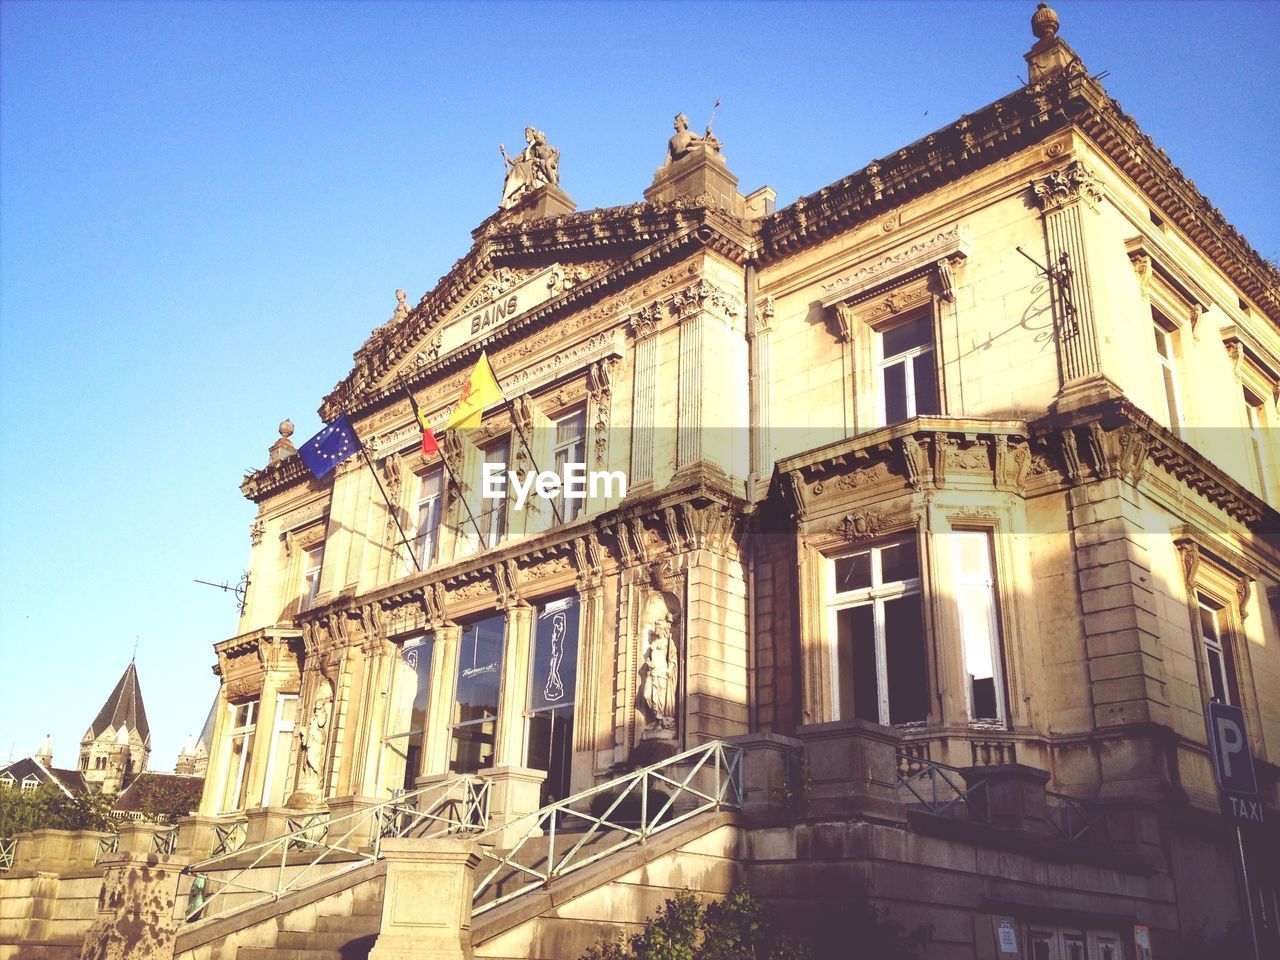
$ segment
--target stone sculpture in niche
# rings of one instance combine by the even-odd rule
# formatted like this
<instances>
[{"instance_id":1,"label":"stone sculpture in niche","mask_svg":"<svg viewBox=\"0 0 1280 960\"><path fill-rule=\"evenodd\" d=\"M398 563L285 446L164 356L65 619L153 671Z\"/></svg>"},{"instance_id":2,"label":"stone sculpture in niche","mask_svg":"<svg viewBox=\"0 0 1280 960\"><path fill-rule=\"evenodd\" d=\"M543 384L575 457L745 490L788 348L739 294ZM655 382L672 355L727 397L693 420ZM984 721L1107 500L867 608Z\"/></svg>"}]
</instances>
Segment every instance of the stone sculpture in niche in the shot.
<instances>
[{"instance_id":1,"label":"stone sculpture in niche","mask_svg":"<svg viewBox=\"0 0 1280 960\"><path fill-rule=\"evenodd\" d=\"M677 696L679 669L679 651L674 636L672 615L668 612L662 615L647 632L647 641L644 656L644 676L641 689L642 702L652 721L646 728L644 737L674 738L676 734Z\"/></svg>"},{"instance_id":2,"label":"stone sculpture in niche","mask_svg":"<svg viewBox=\"0 0 1280 960\"><path fill-rule=\"evenodd\" d=\"M316 805L321 799L324 766L329 724L332 712L333 688L328 678L321 677L318 681L310 717L306 725L298 731L301 760L297 788L289 801L289 807L306 807Z\"/></svg>"}]
</instances>

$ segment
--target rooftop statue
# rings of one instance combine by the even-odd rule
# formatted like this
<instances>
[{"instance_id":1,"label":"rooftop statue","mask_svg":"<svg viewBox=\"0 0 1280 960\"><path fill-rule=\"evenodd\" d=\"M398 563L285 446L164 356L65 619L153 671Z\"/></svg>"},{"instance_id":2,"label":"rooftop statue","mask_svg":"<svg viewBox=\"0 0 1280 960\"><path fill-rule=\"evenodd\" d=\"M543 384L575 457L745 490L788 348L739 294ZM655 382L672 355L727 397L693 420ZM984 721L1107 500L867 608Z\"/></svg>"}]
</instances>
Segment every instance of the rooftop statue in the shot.
<instances>
[{"instance_id":1,"label":"rooftop statue","mask_svg":"<svg viewBox=\"0 0 1280 960\"><path fill-rule=\"evenodd\" d=\"M711 131L715 110L720 105L718 100L712 112L712 119L708 123L704 135L698 135L688 130L689 118L682 112L677 114L674 119L675 134L670 138L666 165L668 165L693 152L697 147L701 146L718 154L721 149L721 144Z\"/></svg>"},{"instance_id":2,"label":"rooftop statue","mask_svg":"<svg viewBox=\"0 0 1280 960\"><path fill-rule=\"evenodd\" d=\"M560 151L547 143L546 135L533 127L525 127L526 148L513 158L506 153L504 145L500 144L500 150L507 168L500 208L504 210L513 208L537 188L544 186L558 186L559 180L558 164Z\"/></svg>"}]
</instances>

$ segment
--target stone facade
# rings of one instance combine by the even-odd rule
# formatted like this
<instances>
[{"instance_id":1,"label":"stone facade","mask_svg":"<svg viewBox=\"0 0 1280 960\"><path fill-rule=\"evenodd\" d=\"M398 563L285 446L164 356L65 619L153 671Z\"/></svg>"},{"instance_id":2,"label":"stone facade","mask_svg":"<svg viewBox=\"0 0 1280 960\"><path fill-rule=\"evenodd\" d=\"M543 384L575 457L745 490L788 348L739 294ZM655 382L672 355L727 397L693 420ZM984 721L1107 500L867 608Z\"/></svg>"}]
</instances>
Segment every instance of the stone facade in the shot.
<instances>
[{"instance_id":1,"label":"stone facade","mask_svg":"<svg viewBox=\"0 0 1280 960\"><path fill-rule=\"evenodd\" d=\"M476 228L473 247L433 289L374 331L320 410L326 422L348 413L366 449L318 481L303 467L284 424L268 463L241 486L259 510L251 532L250 586L238 635L216 646L220 690L201 817L217 823L276 809L347 809L454 773L484 771L510 817L710 739L776 734L808 758L800 825L756 837L776 853L740 857L783 900L787 865L812 878L813 818L837 818L877 895L945 928L946 957L999 957L991 923L1011 917L1024 948L1088 937L1091 958L1132 956L1135 924L1149 926L1166 949L1202 926L1213 936L1244 917L1232 875L1234 836L1219 812L1202 715L1213 696L1243 708L1268 811L1280 810L1280 443L1280 279L1121 109L1039 13L1029 85L775 213L768 188L742 196L716 142L671 155L640 203L577 213L559 187L541 186ZM496 508L480 496L482 462L545 467L563 457L627 475L627 491L595 491L575 513L566 500ZM903 784L926 769L953 769L992 794L984 832L928 840L938 823L905 814ZM1280 887L1275 827L1245 828L1263 937L1276 937ZM507 394L475 430L442 430L482 350ZM1110 827L1107 856L1085 866L1053 848L1051 828L1082 803ZM1012 877L977 899L929 858L956 859L955 876ZM420 453L415 403L442 439L440 457ZM1003 857L1000 825L1022 845Z\"/></svg>"}]
</instances>

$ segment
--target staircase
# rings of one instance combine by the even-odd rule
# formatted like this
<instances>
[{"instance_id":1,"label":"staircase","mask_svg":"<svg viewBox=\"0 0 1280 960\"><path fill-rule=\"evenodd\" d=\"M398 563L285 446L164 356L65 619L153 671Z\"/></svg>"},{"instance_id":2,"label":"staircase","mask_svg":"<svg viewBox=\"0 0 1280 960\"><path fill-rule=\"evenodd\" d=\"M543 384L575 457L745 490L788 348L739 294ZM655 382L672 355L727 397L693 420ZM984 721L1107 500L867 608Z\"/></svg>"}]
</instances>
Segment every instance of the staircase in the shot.
<instances>
[{"instance_id":1,"label":"staircase","mask_svg":"<svg viewBox=\"0 0 1280 960\"><path fill-rule=\"evenodd\" d=\"M496 933L509 929L514 919L535 917L557 890L587 891L732 821L731 812L742 805L742 749L714 741L520 817L489 826L488 794L479 795L467 784L463 808L441 816L438 806L417 810L410 795L329 823L322 837L313 823L291 834L192 866L191 873L206 878L207 901L192 897L181 911L198 918L182 927L175 945L174 960L365 960L379 935L387 866L378 848L383 837L454 836L477 841L482 857L475 870L474 923ZM262 878L277 874L274 889Z\"/></svg>"}]
</instances>

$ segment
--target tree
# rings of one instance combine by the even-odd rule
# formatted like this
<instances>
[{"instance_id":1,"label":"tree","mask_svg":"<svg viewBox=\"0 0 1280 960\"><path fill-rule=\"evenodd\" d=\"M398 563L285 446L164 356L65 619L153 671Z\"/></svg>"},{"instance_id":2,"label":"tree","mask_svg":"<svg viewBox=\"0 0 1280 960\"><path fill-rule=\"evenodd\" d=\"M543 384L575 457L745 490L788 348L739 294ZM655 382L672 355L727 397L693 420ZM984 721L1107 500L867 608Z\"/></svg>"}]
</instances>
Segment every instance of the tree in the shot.
<instances>
[{"instance_id":1,"label":"tree","mask_svg":"<svg viewBox=\"0 0 1280 960\"><path fill-rule=\"evenodd\" d=\"M703 907L697 896L686 889L664 903L663 910L636 935L592 946L581 960L822 960L848 957L850 944L855 944L877 960L915 960L919 949L931 936L931 928L921 927L909 932L863 897L856 897L838 909L823 911L826 921L801 933L792 929L744 885L739 885L723 900Z\"/></svg>"},{"instance_id":2,"label":"tree","mask_svg":"<svg viewBox=\"0 0 1280 960\"><path fill-rule=\"evenodd\" d=\"M15 834L43 828L66 829L113 830L108 814L111 803L110 798L95 794L74 794L70 796L53 784L45 784L34 789L21 789L16 787L0 788L0 837L11 837Z\"/></svg>"}]
</instances>

